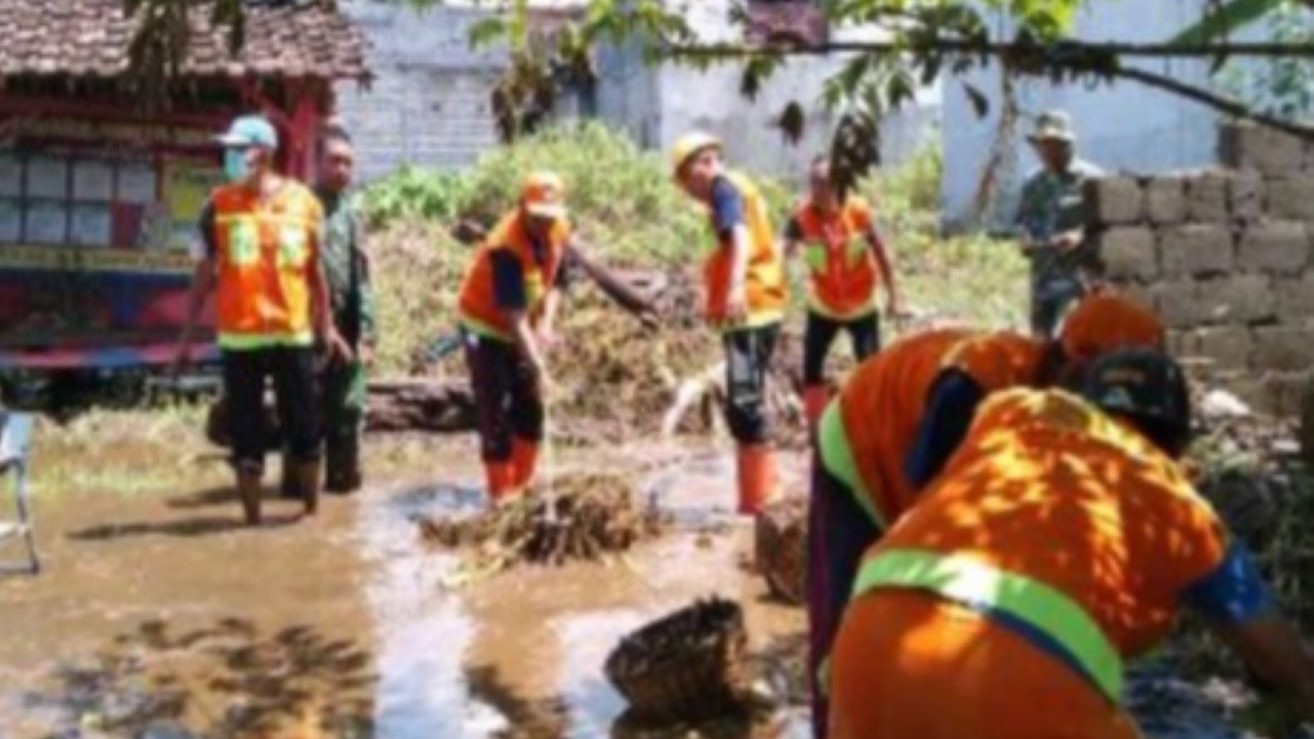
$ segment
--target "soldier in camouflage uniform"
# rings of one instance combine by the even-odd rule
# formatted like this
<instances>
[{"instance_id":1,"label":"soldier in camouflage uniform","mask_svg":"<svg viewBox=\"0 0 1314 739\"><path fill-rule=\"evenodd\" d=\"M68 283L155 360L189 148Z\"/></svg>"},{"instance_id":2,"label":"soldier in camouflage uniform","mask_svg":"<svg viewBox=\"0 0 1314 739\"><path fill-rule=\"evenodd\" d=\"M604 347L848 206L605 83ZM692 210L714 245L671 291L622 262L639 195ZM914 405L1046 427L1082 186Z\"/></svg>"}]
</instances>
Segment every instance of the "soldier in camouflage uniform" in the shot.
<instances>
[{"instance_id":1,"label":"soldier in camouflage uniform","mask_svg":"<svg viewBox=\"0 0 1314 739\"><path fill-rule=\"evenodd\" d=\"M359 457L366 397L366 368L371 359L375 330L368 264L358 214L347 193L352 180L355 156L349 137L341 130L329 132L324 143L321 181L316 191L324 207L325 225L322 259L329 287L334 322L339 332L353 349L353 361L333 360L321 374L322 407L325 433L325 490L332 492L352 492L360 487L362 480Z\"/></svg>"},{"instance_id":2,"label":"soldier in camouflage uniform","mask_svg":"<svg viewBox=\"0 0 1314 739\"><path fill-rule=\"evenodd\" d=\"M1034 132L1028 137L1043 166L1025 180L1016 220L1023 251L1031 263L1031 322L1033 331L1038 337L1051 338L1065 310L1084 293L1087 270L1095 261L1084 236L1085 210L1082 191L1085 181L1102 174L1098 167L1074 157L1075 136L1068 114L1052 110L1039 116Z\"/></svg>"}]
</instances>

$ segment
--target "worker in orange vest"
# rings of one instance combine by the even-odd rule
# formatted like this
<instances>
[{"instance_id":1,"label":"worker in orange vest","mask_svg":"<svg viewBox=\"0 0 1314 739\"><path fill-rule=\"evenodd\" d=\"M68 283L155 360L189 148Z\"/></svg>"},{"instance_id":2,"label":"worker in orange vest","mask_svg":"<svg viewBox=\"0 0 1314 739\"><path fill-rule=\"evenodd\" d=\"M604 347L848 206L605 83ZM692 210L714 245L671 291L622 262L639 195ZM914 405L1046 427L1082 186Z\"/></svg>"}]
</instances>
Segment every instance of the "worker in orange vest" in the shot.
<instances>
[{"instance_id":1,"label":"worker in orange vest","mask_svg":"<svg viewBox=\"0 0 1314 739\"><path fill-rule=\"evenodd\" d=\"M826 357L839 331L848 333L855 357L860 361L880 349L880 322L876 296L878 285L885 285L887 316L900 313L899 295L888 250L876 228L869 203L856 194L841 195L831 186L829 158L822 156L811 162L808 195L795 209L785 228L786 254L792 258L801 252L810 277L810 291L804 338L803 379L805 412L810 428L814 428L829 399L824 373Z\"/></svg>"},{"instance_id":2,"label":"worker in orange vest","mask_svg":"<svg viewBox=\"0 0 1314 739\"><path fill-rule=\"evenodd\" d=\"M1314 661L1294 628L1285 621L1241 542L1231 538L1211 507L1193 490L1176 461L1189 442L1189 399L1180 368L1160 352L1126 350L1103 357L1090 368L1080 397L1060 390L1009 390L985 401L965 441L925 496L864 558L826 673L831 688L830 729L834 739L1052 739L1056 737L1140 738L1133 719L1121 708L1125 662L1145 654L1170 634L1182 605L1196 612L1260 675L1277 688L1307 720L1314 720Z\"/></svg>"},{"instance_id":3,"label":"worker in orange vest","mask_svg":"<svg viewBox=\"0 0 1314 739\"><path fill-rule=\"evenodd\" d=\"M187 320L180 337L177 367L190 361L191 334L210 293L217 293L217 342L222 352L224 392L229 404L230 435L238 490L248 524L261 522L261 481L266 448L264 403L265 381L272 377L282 427L306 514L316 513L319 488L320 431L315 386L316 340L333 356L350 362L353 352L333 325L328 288L320 261L324 214L318 198L308 188L275 172L273 161L279 143L275 128L261 116L246 116L236 119L219 141L225 150L224 169L230 182L214 190L201 215L200 229L205 249L196 267Z\"/></svg>"},{"instance_id":4,"label":"worker in orange vest","mask_svg":"<svg viewBox=\"0 0 1314 739\"><path fill-rule=\"evenodd\" d=\"M568 279L568 254L574 241L565 201L565 185L556 173L542 171L529 174L523 181L517 206L503 217L475 251L460 288L458 314L476 403L481 451L489 497L494 503L526 490L534 480L545 426L544 392L549 383L546 354L556 341L554 328L561 292Z\"/></svg>"},{"instance_id":5,"label":"worker in orange vest","mask_svg":"<svg viewBox=\"0 0 1314 739\"><path fill-rule=\"evenodd\" d=\"M1127 298L1107 293L1084 298L1068 315L1056 342L1009 332L981 333L963 329L942 329L917 334L894 343L856 368L819 423L809 515L809 614L812 666L820 666L828 652L863 552L916 503L919 488L955 449L981 400L994 391L1020 386L1045 387L1065 376L1078 375L1087 362L1105 352L1129 346L1162 347L1165 329L1152 312ZM814 734L824 736L825 694L814 680Z\"/></svg>"},{"instance_id":6,"label":"worker in orange vest","mask_svg":"<svg viewBox=\"0 0 1314 739\"><path fill-rule=\"evenodd\" d=\"M704 264L705 314L710 324L721 332L727 367L726 419L737 446L738 510L743 513L756 513L776 495L778 483L766 406L766 377L784 315L787 291L782 255L771 226L767 205L757 187L744 175L726 170L721 142L705 133L692 133L678 140L670 154L675 177L682 190L707 209L715 242Z\"/></svg>"}]
</instances>

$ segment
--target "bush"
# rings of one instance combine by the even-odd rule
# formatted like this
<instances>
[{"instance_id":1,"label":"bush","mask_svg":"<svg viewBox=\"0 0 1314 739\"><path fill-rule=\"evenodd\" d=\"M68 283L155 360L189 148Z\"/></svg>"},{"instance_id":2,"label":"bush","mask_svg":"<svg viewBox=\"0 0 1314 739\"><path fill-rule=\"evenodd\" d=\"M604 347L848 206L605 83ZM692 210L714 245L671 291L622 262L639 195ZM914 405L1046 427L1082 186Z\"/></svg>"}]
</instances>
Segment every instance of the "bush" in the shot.
<instances>
[{"instance_id":1,"label":"bush","mask_svg":"<svg viewBox=\"0 0 1314 739\"><path fill-rule=\"evenodd\" d=\"M446 222L454 219L467 201L469 187L466 177L456 173L404 167L391 176L369 188L363 194L362 209L368 223L376 229L394 222L410 220Z\"/></svg>"}]
</instances>

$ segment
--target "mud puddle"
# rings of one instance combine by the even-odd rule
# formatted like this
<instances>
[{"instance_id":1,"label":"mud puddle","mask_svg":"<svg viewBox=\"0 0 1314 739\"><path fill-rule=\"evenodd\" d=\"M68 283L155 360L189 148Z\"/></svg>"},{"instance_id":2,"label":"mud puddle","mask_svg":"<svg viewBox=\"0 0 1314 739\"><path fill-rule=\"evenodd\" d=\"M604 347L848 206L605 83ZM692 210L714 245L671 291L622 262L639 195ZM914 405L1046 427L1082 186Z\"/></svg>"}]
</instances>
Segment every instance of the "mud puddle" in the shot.
<instances>
[{"instance_id":1,"label":"mud puddle","mask_svg":"<svg viewBox=\"0 0 1314 739\"><path fill-rule=\"evenodd\" d=\"M612 464L650 469L637 483L646 503L674 514L677 522L673 532L608 563L575 563L559 568L524 566L455 591L442 589L442 580L459 561L419 542L409 518L413 514L464 515L484 504L474 484L426 486L397 493L362 512L361 538L378 567L368 594L375 611L379 646L376 727L379 736L436 738L481 736L536 737L662 736L628 729L618 723L626 708L623 700L603 678L602 664L622 635L695 599L716 594L743 602L753 645L758 651L802 656L803 611L770 601L760 579L744 570L752 528L733 513L733 469L715 451L647 448L589 456L561 455L554 468L559 476L577 469L600 470ZM705 728L717 736L804 736L797 711L789 711L790 696L780 695L781 715ZM789 682L763 680L764 693Z\"/></svg>"},{"instance_id":2,"label":"mud puddle","mask_svg":"<svg viewBox=\"0 0 1314 739\"><path fill-rule=\"evenodd\" d=\"M552 461L559 476L575 471L633 470L645 504L659 506L675 518L673 531L618 560L561 567L522 567L453 592L442 585L459 560L422 544L409 518L414 513L472 514L483 505L471 444L457 440L401 456L422 459L423 472L401 462L376 468L395 479L353 499L329 498L316 521L298 521L293 504L269 501L270 526L253 532L239 525L237 504L222 488L155 497L74 494L38 504L38 532L47 570L40 578L0 578L0 734L3 739L146 736L446 739L457 737L685 737L691 728L713 737L802 737L807 735L803 688L804 620L802 610L771 601L761 579L745 570L753 530L734 512L733 465L721 446L660 444L562 453ZM760 677L758 689L779 707L769 717L661 732L635 730L624 718L625 703L602 676L605 657L623 634L696 598L715 594L742 602ZM1155 739L1230 739L1244 734L1228 727L1217 693L1173 679L1171 669L1134 675L1131 708ZM805 460L796 454L785 461L787 485L801 494L805 487Z\"/></svg>"}]
</instances>

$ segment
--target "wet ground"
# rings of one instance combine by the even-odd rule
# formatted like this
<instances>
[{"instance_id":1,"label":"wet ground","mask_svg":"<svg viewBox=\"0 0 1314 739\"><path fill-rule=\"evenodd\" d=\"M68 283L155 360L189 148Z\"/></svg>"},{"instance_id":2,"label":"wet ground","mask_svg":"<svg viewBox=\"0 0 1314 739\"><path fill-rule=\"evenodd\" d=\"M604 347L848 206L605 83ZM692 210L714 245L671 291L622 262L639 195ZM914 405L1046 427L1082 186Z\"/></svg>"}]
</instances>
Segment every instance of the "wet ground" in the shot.
<instances>
[{"instance_id":1,"label":"wet ground","mask_svg":"<svg viewBox=\"0 0 1314 739\"><path fill-rule=\"evenodd\" d=\"M0 581L0 738L167 735L176 728L207 736L576 737L653 735L614 729L625 703L603 679L601 664L622 634L695 598L718 594L744 603L753 648L774 657L762 671L759 689L783 704L775 714L715 727L724 736L797 736L803 717L788 705L797 689L787 664L802 654L802 612L768 599L764 585L745 568L752 528L730 512L734 497L729 457L711 449L674 446L564 452L552 464L558 475L585 469L635 469L646 501L675 514L675 531L612 562L518 569L453 591L442 584L457 560L419 542L410 514L472 511L482 504L469 442L455 439L427 449L423 469L375 454L375 484L357 497L330 498L314 520L300 520L295 505L268 499L266 527L251 530L238 525L238 509L210 461L195 459L198 490L158 497L65 491L41 498L37 510L44 574ZM801 485L801 459L791 459L793 486Z\"/></svg>"},{"instance_id":2,"label":"wet ground","mask_svg":"<svg viewBox=\"0 0 1314 739\"><path fill-rule=\"evenodd\" d=\"M223 487L223 466L201 453L185 457L191 481L174 495L122 495L93 486L43 495L37 509L44 574L0 579L0 739L36 737L366 737L441 739L461 737L803 737L806 718L799 681L804 636L802 611L768 599L765 585L746 568L752 533L747 522L733 515L733 473L729 456L716 446L659 443L561 452L549 465L559 475L580 471L627 471L637 480L645 502L674 514L675 530L620 559L555 568L525 567L454 590L443 585L458 561L421 543L409 518L415 513L460 515L482 506L474 449L467 438L437 442L387 441L371 450L373 485L357 497L330 498L314 520L301 520L294 505L270 499L263 529L240 527L237 504ZM634 729L623 717L624 702L603 678L602 663L621 635L696 598L715 594L742 602L759 673L757 691L777 707L753 719L657 732ZM1174 679L1170 668L1141 668L1130 704L1153 739L1225 739L1242 736L1221 719L1232 688L1193 685ZM802 457L792 454L785 463L789 487L802 492Z\"/></svg>"}]
</instances>

